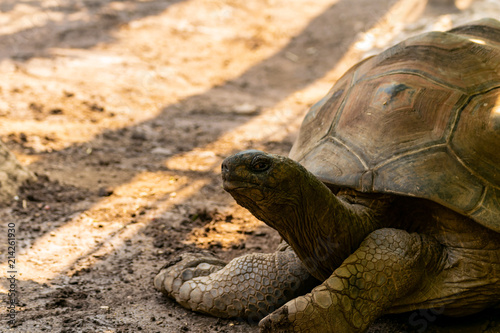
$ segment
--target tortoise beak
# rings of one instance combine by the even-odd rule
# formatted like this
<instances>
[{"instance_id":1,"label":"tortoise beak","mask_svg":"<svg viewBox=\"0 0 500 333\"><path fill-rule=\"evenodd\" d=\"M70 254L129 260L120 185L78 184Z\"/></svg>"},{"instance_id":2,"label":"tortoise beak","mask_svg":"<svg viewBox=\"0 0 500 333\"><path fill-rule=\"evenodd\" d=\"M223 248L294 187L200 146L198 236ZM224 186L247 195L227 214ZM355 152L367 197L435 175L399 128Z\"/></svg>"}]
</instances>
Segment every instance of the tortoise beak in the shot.
<instances>
[{"instance_id":1,"label":"tortoise beak","mask_svg":"<svg viewBox=\"0 0 500 333\"><path fill-rule=\"evenodd\" d=\"M221 174L223 182L223 186L224 190L229 191L234 189L238 187L230 180L231 169L231 165L230 160L229 162L227 158L222 162L221 169Z\"/></svg>"},{"instance_id":2,"label":"tortoise beak","mask_svg":"<svg viewBox=\"0 0 500 333\"><path fill-rule=\"evenodd\" d=\"M243 151L228 157L222 162L221 168L221 172L223 183L223 188L229 192L238 189L248 189L257 186L258 184L253 182L252 175L248 170L248 166L256 154L263 154L265 153L255 150L249 150L247 151Z\"/></svg>"},{"instance_id":3,"label":"tortoise beak","mask_svg":"<svg viewBox=\"0 0 500 333\"><path fill-rule=\"evenodd\" d=\"M243 184L238 184L241 182L235 181L232 176L231 178L232 171L232 167L231 162L227 159L225 159L222 164L221 167L221 173L223 182L223 186L224 190L229 191L242 187Z\"/></svg>"},{"instance_id":4,"label":"tortoise beak","mask_svg":"<svg viewBox=\"0 0 500 333\"><path fill-rule=\"evenodd\" d=\"M221 169L221 175L224 182L228 180L229 179L230 171L230 162L226 159L222 162Z\"/></svg>"},{"instance_id":5,"label":"tortoise beak","mask_svg":"<svg viewBox=\"0 0 500 333\"><path fill-rule=\"evenodd\" d=\"M230 156L223 161L221 167L221 173L223 182L223 186L224 190L230 192L234 190L242 188L246 188L250 185L245 181L239 177L235 171L236 166L233 160L233 156Z\"/></svg>"}]
</instances>

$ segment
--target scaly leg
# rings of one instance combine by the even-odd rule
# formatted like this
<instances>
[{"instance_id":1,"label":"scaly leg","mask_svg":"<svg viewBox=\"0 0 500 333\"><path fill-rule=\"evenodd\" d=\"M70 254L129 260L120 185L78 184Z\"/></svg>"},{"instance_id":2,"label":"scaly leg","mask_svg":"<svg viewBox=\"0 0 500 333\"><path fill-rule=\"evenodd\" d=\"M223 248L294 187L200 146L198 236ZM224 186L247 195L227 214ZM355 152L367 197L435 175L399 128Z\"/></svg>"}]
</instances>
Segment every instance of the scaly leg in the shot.
<instances>
[{"instance_id":1,"label":"scaly leg","mask_svg":"<svg viewBox=\"0 0 500 333\"><path fill-rule=\"evenodd\" d=\"M435 272L442 255L442 246L434 239L400 230L387 228L374 231L363 241L359 248L342 263L326 281L312 290L312 292L292 300L265 318L260 322L261 332L333 332L338 333L363 332L378 317L391 306L393 302L415 289L421 282L427 270Z\"/></svg>"},{"instance_id":2,"label":"scaly leg","mask_svg":"<svg viewBox=\"0 0 500 333\"><path fill-rule=\"evenodd\" d=\"M267 254L251 254L236 258L226 264L219 259L193 254L185 254L181 261L169 267L162 268L154 281L155 287L188 309L221 317L236 317L257 321L278 308L289 300L311 290L319 282L312 278L291 248L287 245L279 248L275 253Z\"/></svg>"}]
</instances>

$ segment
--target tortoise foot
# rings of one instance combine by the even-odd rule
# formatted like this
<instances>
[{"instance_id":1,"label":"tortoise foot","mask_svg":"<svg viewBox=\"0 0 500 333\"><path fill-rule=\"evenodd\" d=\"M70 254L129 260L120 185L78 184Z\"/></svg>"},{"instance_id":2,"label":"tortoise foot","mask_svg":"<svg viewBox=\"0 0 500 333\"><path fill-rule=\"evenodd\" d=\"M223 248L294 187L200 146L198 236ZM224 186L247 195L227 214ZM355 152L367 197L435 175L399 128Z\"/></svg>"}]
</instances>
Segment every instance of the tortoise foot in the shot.
<instances>
[{"instance_id":1,"label":"tortoise foot","mask_svg":"<svg viewBox=\"0 0 500 333\"><path fill-rule=\"evenodd\" d=\"M342 305L338 303L339 298L333 293L323 286L318 286L312 292L294 299L290 301L280 308L261 320L259 324L261 333L283 333L288 332L311 333L325 332L346 333L358 333L364 331L365 328L360 325L353 325L353 322L347 321L341 309Z\"/></svg>"},{"instance_id":2,"label":"tortoise foot","mask_svg":"<svg viewBox=\"0 0 500 333\"><path fill-rule=\"evenodd\" d=\"M292 332L294 331L293 324L289 321L288 316L288 307L285 305L279 309L275 311L261 320L259 324L260 332L263 333L268 333L273 332L277 333Z\"/></svg>"},{"instance_id":3,"label":"tortoise foot","mask_svg":"<svg viewBox=\"0 0 500 333\"><path fill-rule=\"evenodd\" d=\"M267 254L255 253L235 258L228 263L209 255L186 253L178 260L170 263L161 269L154 281L155 288L174 299L185 308L223 318L243 318L253 322L258 322L266 315L272 312L291 299L303 293L303 288L310 290L312 283L317 284L302 265L294 252L288 247L280 247L276 252Z\"/></svg>"},{"instance_id":4,"label":"tortoise foot","mask_svg":"<svg viewBox=\"0 0 500 333\"><path fill-rule=\"evenodd\" d=\"M283 306L266 317L259 323L261 333L279 332L277 333L294 332L306 333L329 332L339 332L346 333L354 332L341 317L341 313L332 308L330 301L327 307L315 301L313 294L315 293L321 297L330 299L336 297L333 295L323 295L327 290L319 291L320 287L315 289L317 291L296 298L290 301Z\"/></svg>"},{"instance_id":5,"label":"tortoise foot","mask_svg":"<svg viewBox=\"0 0 500 333\"><path fill-rule=\"evenodd\" d=\"M227 263L213 256L196 253L186 253L181 255L181 257L174 261L169 262L165 266L161 268L154 280L154 284L157 289L171 298L178 299L181 287L185 282L201 276L206 276L223 268Z\"/></svg>"}]
</instances>

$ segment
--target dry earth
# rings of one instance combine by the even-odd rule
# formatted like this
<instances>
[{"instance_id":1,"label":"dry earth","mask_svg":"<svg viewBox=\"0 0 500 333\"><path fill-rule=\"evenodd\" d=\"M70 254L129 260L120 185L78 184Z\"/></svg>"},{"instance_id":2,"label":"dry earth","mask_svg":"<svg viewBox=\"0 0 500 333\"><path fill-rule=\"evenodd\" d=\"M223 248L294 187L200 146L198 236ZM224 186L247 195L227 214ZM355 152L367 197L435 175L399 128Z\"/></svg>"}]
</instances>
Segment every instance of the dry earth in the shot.
<instances>
[{"instance_id":1,"label":"dry earth","mask_svg":"<svg viewBox=\"0 0 500 333\"><path fill-rule=\"evenodd\" d=\"M309 106L324 95L335 80L353 63L406 37L430 29L445 29L483 16L500 17L500 6L496 0L459 1L385 0L183 0L1 0L0 5L0 137L28 168L38 174L39 181L26 185L9 206L0 209L1 276L7 275L7 223L16 224L19 305L14 326L8 326L6 312L8 283L4 277L1 282L3 305L0 332L257 332L257 326L188 312L153 289L151 280L162 265L185 251L212 251L226 260L250 251L272 251L279 241L278 235L237 206L222 189L218 169L223 157L242 149L255 148L286 155L293 142L301 120ZM380 318L369 332L500 332L499 312L492 311L459 320L437 319L433 312L420 312Z\"/></svg>"}]
</instances>

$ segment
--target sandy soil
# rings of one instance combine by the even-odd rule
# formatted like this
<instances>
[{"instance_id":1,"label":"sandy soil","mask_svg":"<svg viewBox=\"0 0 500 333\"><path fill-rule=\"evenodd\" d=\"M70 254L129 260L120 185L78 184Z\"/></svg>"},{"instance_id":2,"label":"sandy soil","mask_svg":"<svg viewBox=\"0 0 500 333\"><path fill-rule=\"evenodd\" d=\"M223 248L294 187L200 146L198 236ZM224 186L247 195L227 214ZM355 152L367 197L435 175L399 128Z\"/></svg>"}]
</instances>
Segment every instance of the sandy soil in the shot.
<instances>
[{"instance_id":1,"label":"sandy soil","mask_svg":"<svg viewBox=\"0 0 500 333\"><path fill-rule=\"evenodd\" d=\"M7 225L14 222L17 229L17 290L20 301L14 326L10 326L2 314L1 332L257 332L256 325L204 316L187 311L155 291L151 281L161 265L185 251L211 251L226 260L251 251L273 251L279 240L277 234L237 206L222 189L219 175L220 161L231 153L250 147L287 155L307 108L324 95L335 80L354 63L406 37L426 30L443 29L484 16L500 17L500 5L494 0L425 1L415 0L260 0L250 1L220 0L1 0L0 13L0 137L24 164L39 175L39 181L26 185L10 206L0 209L1 275L7 275ZM380 318L369 332L500 332L499 312L492 311L452 322L425 312ZM8 283L2 278L2 301L7 302Z\"/></svg>"}]
</instances>

